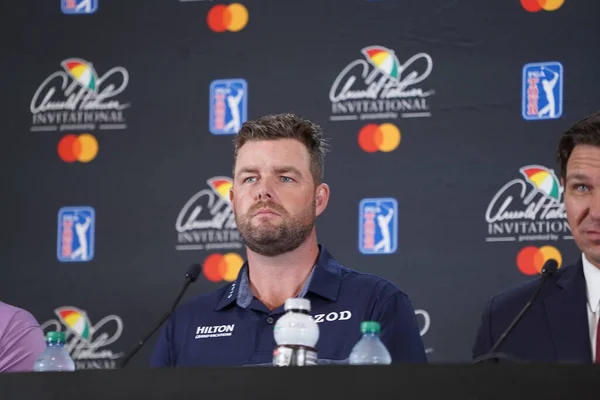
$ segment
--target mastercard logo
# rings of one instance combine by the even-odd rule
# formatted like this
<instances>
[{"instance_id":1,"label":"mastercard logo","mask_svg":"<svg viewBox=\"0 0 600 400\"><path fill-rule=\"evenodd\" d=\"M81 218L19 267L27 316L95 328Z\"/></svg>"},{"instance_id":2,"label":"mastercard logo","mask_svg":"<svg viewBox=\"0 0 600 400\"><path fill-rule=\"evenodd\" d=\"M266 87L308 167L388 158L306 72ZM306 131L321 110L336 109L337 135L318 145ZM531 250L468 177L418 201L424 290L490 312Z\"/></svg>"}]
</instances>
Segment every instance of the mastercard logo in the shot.
<instances>
[{"instance_id":1,"label":"mastercard logo","mask_svg":"<svg viewBox=\"0 0 600 400\"><path fill-rule=\"evenodd\" d=\"M92 161L96 156L98 152L98 143L95 137L90 134L87 133L79 135L71 134L66 135L59 141L58 148L58 155L64 162L71 163L77 161L85 163Z\"/></svg>"},{"instance_id":2,"label":"mastercard logo","mask_svg":"<svg viewBox=\"0 0 600 400\"><path fill-rule=\"evenodd\" d=\"M548 260L552 259L556 260L559 269L562 265L562 255L555 247L549 246L536 247L534 246L529 246L522 249L517 256L517 266L522 273L529 276L541 273L542 267Z\"/></svg>"},{"instance_id":3,"label":"mastercard logo","mask_svg":"<svg viewBox=\"0 0 600 400\"><path fill-rule=\"evenodd\" d=\"M215 253L206 258L203 265L203 273L208 280L214 282L226 281L231 282L236 279L244 261L241 256L235 253L227 253L225 254Z\"/></svg>"},{"instance_id":4,"label":"mastercard logo","mask_svg":"<svg viewBox=\"0 0 600 400\"><path fill-rule=\"evenodd\" d=\"M372 153L377 151L390 152L396 149L400 143L401 139L401 134L398 128L394 125L390 123L385 123L380 125L374 124L368 124L361 129L358 136L358 143L362 150Z\"/></svg>"},{"instance_id":5,"label":"mastercard logo","mask_svg":"<svg viewBox=\"0 0 600 400\"><path fill-rule=\"evenodd\" d=\"M565 0L521 0L521 4L524 9L530 12L538 12L542 10L549 11L554 11L560 8L563 4Z\"/></svg>"},{"instance_id":6,"label":"mastercard logo","mask_svg":"<svg viewBox=\"0 0 600 400\"><path fill-rule=\"evenodd\" d=\"M215 32L223 32L228 31L233 32L237 32L241 30L247 25L249 16L247 8L243 5L239 3L234 3L229 5L217 5L211 8L207 16L207 22L210 29Z\"/></svg>"}]
</instances>

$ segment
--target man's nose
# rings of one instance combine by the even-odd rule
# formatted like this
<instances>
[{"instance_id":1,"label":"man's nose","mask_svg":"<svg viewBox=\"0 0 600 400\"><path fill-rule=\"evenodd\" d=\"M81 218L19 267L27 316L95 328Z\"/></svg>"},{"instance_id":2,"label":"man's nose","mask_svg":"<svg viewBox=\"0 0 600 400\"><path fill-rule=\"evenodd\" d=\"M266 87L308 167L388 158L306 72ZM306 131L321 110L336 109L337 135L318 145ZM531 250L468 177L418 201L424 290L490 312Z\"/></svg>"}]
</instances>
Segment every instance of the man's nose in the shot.
<instances>
[{"instance_id":1,"label":"man's nose","mask_svg":"<svg viewBox=\"0 0 600 400\"><path fill-rule=\"evenodd\" d=\"M591 195L591 200L589 206L589 213L593 220L598 221L600 221L600 190L595 190L592 196Z\"/></svg>"},{"instance_id":2,"label":"man's nose","mask_svg":"<svg viewBox=\"0 0 600 400\"><path fill-rule=\"evenodd\" d=\"M257 189L255 195L255 200L260 201L258 200L262 201L271 200L273 197L273 190L271 184L266 180L268 179L262 179L258 182L257 187Z\"/></svg>"}]
</instances>

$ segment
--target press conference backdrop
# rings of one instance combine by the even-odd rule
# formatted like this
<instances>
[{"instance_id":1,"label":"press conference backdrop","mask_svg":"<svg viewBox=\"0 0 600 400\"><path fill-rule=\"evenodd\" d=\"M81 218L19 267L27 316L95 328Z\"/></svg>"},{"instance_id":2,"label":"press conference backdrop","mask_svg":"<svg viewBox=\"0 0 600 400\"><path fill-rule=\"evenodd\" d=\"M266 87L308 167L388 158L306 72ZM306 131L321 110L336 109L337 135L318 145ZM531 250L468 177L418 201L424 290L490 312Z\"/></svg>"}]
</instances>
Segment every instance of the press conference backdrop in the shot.
<instances>
[{"instance_id":1,"label":"press conference backdrop","mask_svg":"<svg viewBox=\"0 0 600 400\"><path fill-rule=\"evenodd\" d=\"M430 362L469 361L480 314L488 298L504 288L536 277L545 259L556 258L562 267L579 256L566 220L562 192L554 158L559 135L574 122L600 108L598 2L592 0L488 1L247 0L234 3L219 1L138 0L3 1L0 12L2 35L2 150L3 220L1 300L30 310L46 330L67 330L69 349L79 369L112 368L167 310L183 282L183 274L190 263L204 264L204 273L182 300L215 290L235 279L245 254L226 195L231 186L232 140L241 123L268 113L293 112L321 124L332 148L326 159L326 181L331 187L330 205L317 222L319 240L343 265L390 279L412 298ZM132 361L130 367L147 367L155 338ZM343 309L322 318L324 323L344 323Z\"/></svg>"}]
</instances>

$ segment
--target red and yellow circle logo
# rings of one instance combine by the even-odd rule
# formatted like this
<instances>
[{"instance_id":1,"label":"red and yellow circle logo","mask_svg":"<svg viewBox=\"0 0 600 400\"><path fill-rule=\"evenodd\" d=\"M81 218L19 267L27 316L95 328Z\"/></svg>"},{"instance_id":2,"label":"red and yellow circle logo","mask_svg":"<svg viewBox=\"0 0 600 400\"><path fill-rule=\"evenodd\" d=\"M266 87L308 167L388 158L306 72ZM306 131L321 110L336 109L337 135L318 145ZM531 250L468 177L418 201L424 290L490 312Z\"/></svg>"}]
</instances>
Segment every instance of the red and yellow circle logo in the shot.
<instances>
[{"instance_id":1,"label":"red and yellow circle logo","mask_svg":"<svg viewBox=\"0 0 600 400\"><path fill-rule=\"evenodd\" d=\"M521 4L524 9L530 12L538 12L542 10L549 11L554 11L560 8L563 4L565 0L521 0Z\"/></svg>"},{"instance_id":2,"label":"red and yellow circle logo","mask_svg":"<svg viewBox=\"0 0 600 400\"><path fill-rule=\"evenodd\" d=\"M377 151L390 152L396 149L400 143L401 139L401 134L398 128L394 125L390 123L385 123L380 125L374 124L369 124L363 127L359 133L358 138L358 143L362 150L372 153Z\"/></svg>"},{"instance_id":3,"label":"red and yellow circle logo","mask_svg":"<svg viewBox=\"0 0 600 400\"><path fill-rule=\"evenodd\" d=\"M96 156L98 152L98 143L95 137L90 134L87 133L79 135L71 134L66 135L59 141L58 150L59 157L65 162L70 163L77 161L85 163L92 161Z\"/></svg>"},{"instance_id":4,"label":"red and yellow circle logo","mask_svg":"<svg viewBox=\"0 0 600 400\"><path fill-rule=\"evenodd\" d=\"M522 273L529 276L539 274L544 264L550 259L556 260L559 269L562 265L562 255L554 246L543 246L541 247L529 246L522 249L517 256L517 266Z\"/></svg>"},{"instance_id":5,"label":"red and yellow circle logo","mask_svg":"<svg viewBox=\"0 0 600 400\"><path fill-rule=\"evenodd\" d=\"M219 282L224 280L230 282L234 281L237 277L240 270L244 262L241 256L236 253L228 253L224 254L216 253L207 257L204 262L203 269L204 274L209 281L215 282Z\"/></svg>"},{"instance_id":6,"label":"red and yellow circle logo","mask_svg":"<svg viewBox=\"0 0 600 400\"><path fill-rule=\"evenodd\" d=\"M247 25L249 17L248 11L246 7L239 3L234 3L229 5L216 5L211 8L207 16L207 22L210 29L215 32L224 32L227 30L231 32L237 32L242 30Z\"/></svg>"}]
</instances>

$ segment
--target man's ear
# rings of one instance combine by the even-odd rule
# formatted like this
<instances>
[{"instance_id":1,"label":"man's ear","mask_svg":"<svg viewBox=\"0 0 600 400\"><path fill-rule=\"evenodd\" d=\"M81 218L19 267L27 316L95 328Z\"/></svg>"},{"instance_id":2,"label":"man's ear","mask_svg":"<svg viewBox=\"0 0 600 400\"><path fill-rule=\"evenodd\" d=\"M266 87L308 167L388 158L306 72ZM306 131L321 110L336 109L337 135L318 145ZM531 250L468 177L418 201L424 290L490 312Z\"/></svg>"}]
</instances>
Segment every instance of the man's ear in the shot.
<instances>
[{"instance_id":1,"label":"man's ear","mask_svg":"<svg viewBox=\"0 0 600 400\"><path fill-rule=\"evenodd\" d=\"M324 183L317 186L315 197L316 207L316 216L318 216L326 209L330 195L330 189L328 185Z\"/></svg>"}]
</instances>

